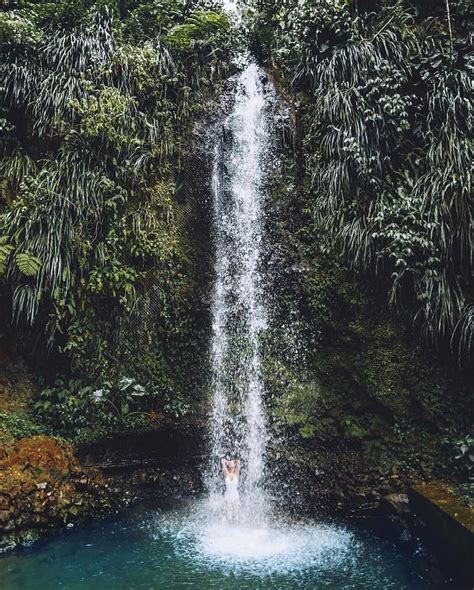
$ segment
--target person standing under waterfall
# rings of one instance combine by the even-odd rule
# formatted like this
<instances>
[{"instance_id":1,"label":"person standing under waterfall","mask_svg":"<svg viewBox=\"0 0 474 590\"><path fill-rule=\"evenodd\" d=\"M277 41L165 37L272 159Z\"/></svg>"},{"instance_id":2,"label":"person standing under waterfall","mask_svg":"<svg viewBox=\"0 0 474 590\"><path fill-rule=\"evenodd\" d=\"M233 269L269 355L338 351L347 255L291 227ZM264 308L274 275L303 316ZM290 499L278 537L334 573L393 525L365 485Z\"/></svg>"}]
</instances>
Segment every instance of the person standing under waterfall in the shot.
<instances>
[{"instance_id":1,"label":"person standing under waterfall","mask_svg":"<svg viewBox=\"0 0 474 590\"><path fill-rule=\"evenodd\" d=\"M239 459L229 460L222 458L221 461L222 472L223 472L226 489L224 495L224 500L227 518L230 521L235 521L238 519L240 506L240 498L238 488L239 477L241 465Z\"/></svg>"}]
</instances>

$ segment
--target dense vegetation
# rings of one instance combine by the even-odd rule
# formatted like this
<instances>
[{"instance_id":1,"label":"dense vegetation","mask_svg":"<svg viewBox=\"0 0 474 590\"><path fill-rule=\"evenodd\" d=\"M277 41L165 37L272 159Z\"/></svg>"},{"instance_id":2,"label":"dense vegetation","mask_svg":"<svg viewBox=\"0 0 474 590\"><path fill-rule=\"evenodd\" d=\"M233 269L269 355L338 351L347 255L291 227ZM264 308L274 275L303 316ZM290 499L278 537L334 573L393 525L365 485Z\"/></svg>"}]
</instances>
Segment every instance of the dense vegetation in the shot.
<instances>
[{"instance_id":1,"label":"dense vegetation","mask_svg":"<svg viewBox=\"0 0 474 590\"><path fill-rule=\"evenodd\" d=\"M105 414L105 421L120 425L128 415L140 416L136 408L151 410L153 402L144 403L142 390L129 391L133 377L148 386L145 394L180 411L180 393L192 384L192 363L198 363L199 325L192 317L194 271L191 246L183 233L187 205L177 202L179 176L189 152L192 121L205 110L209 99L218 96L220 82L228 75L235 40L229 20L213 2L154 1L104 2L59 0L51 2L19 2L0 13L1 66L0 71L1 160L0 247L2 330L17 334L14 342L40 361L47 380L59 379L52 388L46 388L36 408L47 416L55 409L53 425L61 430L61 417L80 427ZM102 384L103 413L91 402L91 393ZM187 370L178 373L176 362Z\"/></svg>"},{"instance_id":2,"label":"dense vegetation","mask_svg":"<svg viewBox=\"0 0 474 590\"><path fill-rule=\"evenodd\" d=\"M187 167L195 149L191 131L199 117L213 111L220 86L234 68L231 61L245 31L250 48L271 73L290 104L292 130L285 129L280 170L274 171L273 192L276 217L270 231L275 259L274 325L266 335L265 376L274 431L295 432L302 449L338 449L332 454L362 470L369 464L382 472L444 476L459 469L464 476L471 467L467 378L473 351L474 324L471 171L468 2L389 0L249 0L239 32L222 12L220 4L205 0L61 0L46 2L22 0L0 11L0 122L2 129L0 171L0 293L2 341L27 354L40 383L33 405L35 424L21 413L0 412L0 441L47 431L83 441L125 428L155 427L157 415L185 413L204 383L209 325L202 267L211 253L194 222L207 216L184 190ZM344 468L327 464L328 473ZM435 359L430 348L442 351Z\"/></svg>"},{"instance_id":3,"label":"dense vegetation","mask_svg":"<svg viewBox=\"0 0 474 590\"><path fill-rule=\"evenodd\" d=\"M325 248L338 252L352 268L374 276L396 309L411 317L418 328L426 334L432 344L451 349L465 362L471 351L474 335L474 315L471 169L472 153L472 108L469 80L472 64L468 58L472 28L469 18L470 2L461 1L436 2L385 0L373 2L338 0L284 0L277 2L256 0L250 22L254 47L264 63L276 69L295 98L301 143L301 166L304 173L308 208L313 219L315 240L325 236Z\"/></svg>"},{"instance_id":4,"label":"dense vegetation","mask_svg":"<svg viewBox=\"0 0 474 590\"><path fill-rule=\"evenodd\" d=\"M285 130L280 174L272 187L278 222L273 230L278 277L275 282L276 316L268 344L265 372L273 425L278 432L294 434L295 444L305 449L302 465L307 466L312 453L328 489L337 478L355 481L359 491L365 478L456 477L467 482L474 466L468 408L471 403L473 285L472 281L471 108L468 89L470 32L466 3L362 2L319 0L269 2L257 0L249 5L246 22L254 52L271 73L291 105L290 130ZM472 483L461 490L472 496Z\"/></svg>"}]
</instances>

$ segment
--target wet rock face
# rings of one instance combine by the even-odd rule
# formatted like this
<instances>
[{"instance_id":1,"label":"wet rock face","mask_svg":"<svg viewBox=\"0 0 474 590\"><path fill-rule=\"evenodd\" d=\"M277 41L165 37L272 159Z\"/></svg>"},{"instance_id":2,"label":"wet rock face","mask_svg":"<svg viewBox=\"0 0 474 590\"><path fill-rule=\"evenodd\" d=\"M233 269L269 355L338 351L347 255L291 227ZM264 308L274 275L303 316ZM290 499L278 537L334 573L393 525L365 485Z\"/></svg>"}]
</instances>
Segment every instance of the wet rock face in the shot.
<instances>
[{"instance_id":1,"label":"wet rock face","mask_svg":"<svg viewBox=\"0 0 474 590\"><path fill-rule=\"evenodd\" d=\"M166 505L170 502L199 495L203 490L201 474L188 464L174 466L164 465L139 468L132 471L110 472L103 470L112 491L120 500L121 504L125 506L139 502L154 500Z\"/></svg>"},{"instance_id":2,"label":"wet rock face","mask_svg":"<svg viewBox=\"0 0 474 590\"><path fill-rule=\"evenodd\" d=\"M275 474L270 480L276 484L275 494L279 497L284 497L285 505L297 512L306 513L321 512L346 516L356 516L367 515L379 510L383 497L398 501L402 512L403 496L408 484L408 479L391 471L382 471L364 461L363 457L343 442L334 447L321 445L315 449L308 445L304 447L296 440L288 440L274 449L270 456L272 468Z\"/></svg>"},{"instance_id":3,"label":"wet rock face","mask_svg":"<svg viewBox=\"0 0 474 590\"><path fill-rule=\"evenodd\" d=\"M67 443L42 435L18 440L10 445L0 448L0 548L5 548L34 538L41 532L49 528L73 524L80 519L89 516L99 516L114 507L116 500L102 476L97 471L81 468L74 456L71 448Z\"/></svg>"},{"instance_id":4,"label":"wet rock face","mask_svg":"<svg viewBox=\"0 0 474 590\"><path fill-rule=\"evenodd\" d=\"M201 420L196 423L183 420L163 424L157 432L139 433L129 433L89 446L78 449L78 457L83 465L89 465L99 470L108 483L110 489L123 505L150 499L165 501L198 494L203 490L202 476L208 459L205 451L204 440L205 429Z\"/></svg>"},{"instance_id":5,"label":"wet rock face","mask_svg":"<svg viewBox=\"0 0 474 590\"><path fill-rule=\"evenodd\" d=\"M24 438L0 447L0 551L22 543L31 543L44 531L65 526L69 527L86 518L97 518L140 501L160 499L165 505L168 501L198 494L202 489L202 433L200 428L180 423L151 434L138 434L105 441L93 448L76 449L76 455L68 442L42 435Z\"/></svg>"},{"instance_id":6,"label":"wet rock face","mask_svg":"<svg viewBox=\"0 0 474 590\"><path fill-rule=\"evenodd\" d=\"M415 522L418 534L438 558L441 564L449 571L455 571L462 583L459 587L474 588L474 569L472 564L474 553L474 511L460 502L459 498L454 495L451 487L439 482L413 484L408 491L409 501L415 516Z\"/></svg>"}]
</instances>

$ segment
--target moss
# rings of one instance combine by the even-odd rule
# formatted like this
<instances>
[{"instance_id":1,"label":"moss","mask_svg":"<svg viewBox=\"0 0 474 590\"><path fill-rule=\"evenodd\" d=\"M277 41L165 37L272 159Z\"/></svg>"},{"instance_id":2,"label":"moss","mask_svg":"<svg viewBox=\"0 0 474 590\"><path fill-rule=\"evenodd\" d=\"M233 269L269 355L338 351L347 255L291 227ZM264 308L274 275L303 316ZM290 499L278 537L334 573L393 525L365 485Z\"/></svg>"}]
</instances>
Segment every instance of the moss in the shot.
<instances>
[{"instance_id":1,"label":"moss","mask_svg":"<svg viewBox=\"0 0 474 590\"><path fill-rule=\"evenodd\" d=\"M3 456L0 460L0 469L5 470L15 469L17 467L28 470L36 470L50 472L54 474L65 475L72 473L78 469L78 465L72 453L72 449L66 442L59 439L54 439L45 435L38 435L31 437L23 438L4 450Z\"/></svg>"},{"instance_id":2,"label":"moss","mask_svg":"<svg viewBox=\"0 0 474 590\"><path fill-rule=\"evenodd\" d=\"M113 505L113 500L102 478L95 471L83 471L73 454L71 446L64 441L43 435L38 435L20 440L0 448L0 547L9 547L13 540L23 541L33 534L34 537L41 531L53 526L60 526L91 514L99 514L110 509Z\"/></svg>"},{"instance_id":3,"label":"moss","mask_svg":"<svg viewBox=\"0 0 474 590\"><path fill-rule=\"evenodd\" d=\"M436 358L431 356L409 337L408 331L382 308L371 302L369 297L365 304L346 300L340 305L344 292L344 287L329 301L320 285L317 293L324 298L320 307L331 310L331 317L338 315L338 320L328 325L317 316L309 316L306 321L320 324L321 337L315 348L308 346L307 365L304 372L288 371L284 364L279 369L280 375L291 374L277 384L270 380L269 385L273 393L272 411L280 428L298 426L299 436L303 439L311 438L316 445L332 442L336 454L343 439L358 447L365 462L365 468L390 469L395 465L409 474L449 470L449 461L441 441L444 432L463 432L468 423L462 409L467 400L467 390L461 379L449 376L449 371L436 366Z\"/></svg>"}]
</instances>

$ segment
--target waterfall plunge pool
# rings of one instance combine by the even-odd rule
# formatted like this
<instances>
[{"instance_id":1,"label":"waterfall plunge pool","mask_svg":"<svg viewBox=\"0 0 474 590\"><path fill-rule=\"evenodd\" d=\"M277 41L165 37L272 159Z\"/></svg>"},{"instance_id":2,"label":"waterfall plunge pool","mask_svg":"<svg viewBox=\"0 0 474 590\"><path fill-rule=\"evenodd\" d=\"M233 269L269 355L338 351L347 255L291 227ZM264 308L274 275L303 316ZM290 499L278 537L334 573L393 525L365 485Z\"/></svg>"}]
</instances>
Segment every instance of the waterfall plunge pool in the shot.
<instances>
[{"instance_id":1,"label":"waterfall plunge pool","mask_svg":"<svg viewBox=\"0 0 474 590\"><path fill-rule=\"evenodd\" d=\"M267 527L250 523L229 525L210 519L207 502L203 500L164 510L144 505L112 518L62 532L0 557L0 585L3 590L97 590L226 589L233 590L276 589L280 590L307 589L426 589L434 587L423 573L423 556L419 553L408 558L400 548L353 527L309 521L289 523L277 522Z\"/></svg>"}]
</instances>

